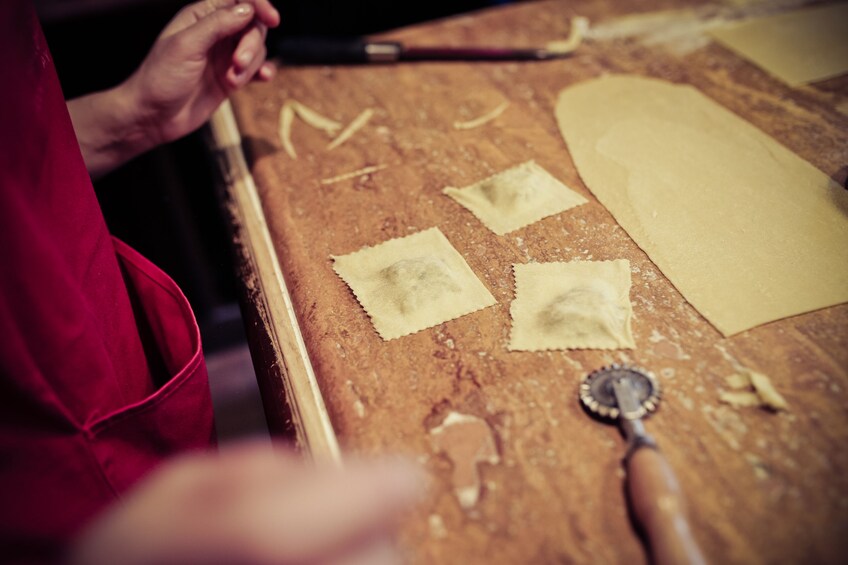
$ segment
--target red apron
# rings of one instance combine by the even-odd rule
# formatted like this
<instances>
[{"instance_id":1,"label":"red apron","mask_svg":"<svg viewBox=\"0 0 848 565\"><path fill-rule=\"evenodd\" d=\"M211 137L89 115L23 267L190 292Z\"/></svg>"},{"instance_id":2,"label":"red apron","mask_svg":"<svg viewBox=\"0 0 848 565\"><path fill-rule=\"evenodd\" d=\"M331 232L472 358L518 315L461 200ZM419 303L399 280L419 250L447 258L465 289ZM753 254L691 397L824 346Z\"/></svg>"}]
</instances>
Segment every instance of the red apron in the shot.
<instances>
[{"instance_id":1,"label":"red apron","mask_svg":"<svg viewBox=\"0 0 848 565\"><path fill-rule=\"evenodd\" d=\"M0 4L0 68L6 80L0 90L0 563L53 562L60 558L65 542L95 515L164 458L178 451L211 446L214 435L211 404L198 329L187 301L173 281L129 247L109 236L78 146L46 43L28 0L6 0Z\"/></svg>"}]
</instances>

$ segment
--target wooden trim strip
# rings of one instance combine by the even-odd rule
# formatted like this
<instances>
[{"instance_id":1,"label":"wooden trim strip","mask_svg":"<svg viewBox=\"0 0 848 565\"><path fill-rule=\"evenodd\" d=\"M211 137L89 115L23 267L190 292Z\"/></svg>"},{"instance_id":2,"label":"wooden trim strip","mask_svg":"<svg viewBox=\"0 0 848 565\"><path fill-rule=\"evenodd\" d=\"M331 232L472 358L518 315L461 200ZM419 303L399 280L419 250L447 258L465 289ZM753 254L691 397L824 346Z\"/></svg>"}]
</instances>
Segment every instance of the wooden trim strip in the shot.
<instances>
[{"instance_id":1,"label":"wooden trim strip","mask_svg":"<svg viewBox=\"0 0 848 565\"><path fill-rule=\"evenodd\" d=\"M255 299L273 348L299 444L318 462L340 463L341 452L301 333L288 289L269 232L256 186L242 151L242 142L230 101L225 101L210 119L210 142L225 182L245 260L249 262L254 276L247 284L256 286Z\"/></svg>"}]
</instances>

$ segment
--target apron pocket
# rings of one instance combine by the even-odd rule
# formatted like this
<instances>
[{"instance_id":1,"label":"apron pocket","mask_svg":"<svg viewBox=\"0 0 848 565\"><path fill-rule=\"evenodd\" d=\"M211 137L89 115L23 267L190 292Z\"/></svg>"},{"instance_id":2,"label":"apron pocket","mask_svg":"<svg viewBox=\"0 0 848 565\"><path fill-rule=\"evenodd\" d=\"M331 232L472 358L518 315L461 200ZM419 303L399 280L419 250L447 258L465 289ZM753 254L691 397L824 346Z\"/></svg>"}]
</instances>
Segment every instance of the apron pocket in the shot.
<instances>
[{"instance_id":1,"label":"apron pocket","mask_svg":"<svg viewBox=\"0 0 848 565\"><path fill-rule=\"evenodd\" d=\"M115 239L114 244L127 284L154 374L159 374L156 391L147 397L117 410L92 423L87 430L92 450L109 482L117 492L122 492L164 459L181 451L213 446L215 435L207 373L202 354L199 330L188 302L174 281L154 265L126 244Z\"/></svg>"}]
</instances>

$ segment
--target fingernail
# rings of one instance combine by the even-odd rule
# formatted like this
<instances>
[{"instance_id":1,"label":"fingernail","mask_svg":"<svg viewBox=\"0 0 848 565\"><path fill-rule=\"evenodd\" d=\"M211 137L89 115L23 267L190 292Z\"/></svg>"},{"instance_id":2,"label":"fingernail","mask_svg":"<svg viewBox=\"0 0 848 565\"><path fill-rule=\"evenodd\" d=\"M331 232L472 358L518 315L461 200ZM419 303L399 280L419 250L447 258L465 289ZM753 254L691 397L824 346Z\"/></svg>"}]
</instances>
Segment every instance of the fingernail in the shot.
<instances>
[{"instance_id":1,"label":"fingernail","mask_svg":"<svg viewBox=\"0 0 848 565\"><path fill-rule=\"evenodd\" d=\"M237 59L240 64L245 65L249 64L253 58L253 53L249 50L243 50L237 55Z\"/></svg>"},{"instance_id":2,"label":"fingernail","mask_svg":"<svg viewBox=\"0 0 848 565\"><path fill-rule=\"evenodd\" d=\"M252 13L252 5L248 4L238 4L234 9L234 14L240 17L244 17Z\"/></svg>"}]
</instances>

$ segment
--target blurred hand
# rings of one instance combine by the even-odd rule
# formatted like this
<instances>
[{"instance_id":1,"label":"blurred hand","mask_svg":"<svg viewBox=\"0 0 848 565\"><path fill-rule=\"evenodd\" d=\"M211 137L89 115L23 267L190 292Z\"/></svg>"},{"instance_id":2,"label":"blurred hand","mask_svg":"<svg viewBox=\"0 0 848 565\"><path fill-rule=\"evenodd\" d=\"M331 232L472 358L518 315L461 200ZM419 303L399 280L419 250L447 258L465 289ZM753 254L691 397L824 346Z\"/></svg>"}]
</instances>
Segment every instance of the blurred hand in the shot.
<instances>
[{"instance_id":1,"label":"blurred hand","mask_svg":"<svg viewBox=\"0 0 848 565\"><path fill-rule=\"evenodd\" d=\"M256 565L369 563L380 565L398 563L397 555L386 542L402 511L409 509L422 493L423 484L419 469L401 461L354 462L341 469L318 469L304 464L295 454L282 449L249 444L219 454L186 455L163 466L90 526L74 549L70 562L74 565L186 565L245 564Z\"/></svg>"},{"instance_id":2,"label":"blurred hand","mask_svg":"<svg viewBox=\"0 0 848 565\"><path fill-rule=\"evenodd\" d=\"M246 84L252 79L268 80L274 75L273 67L266 60L265 36L268 28L279 25L280 15L268 0L204 0L185 7L167 24L138 70L120 86L70 101L68 107L88 171L94 178L103 174L157 145L177 139L197 129L232 91Z\"/></svg>"}]
</instances>

